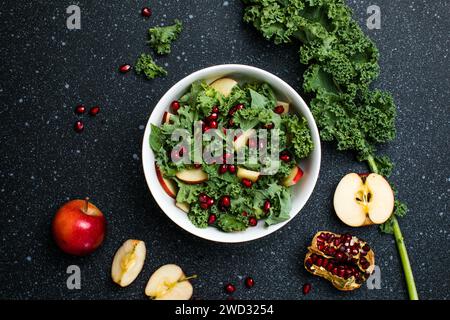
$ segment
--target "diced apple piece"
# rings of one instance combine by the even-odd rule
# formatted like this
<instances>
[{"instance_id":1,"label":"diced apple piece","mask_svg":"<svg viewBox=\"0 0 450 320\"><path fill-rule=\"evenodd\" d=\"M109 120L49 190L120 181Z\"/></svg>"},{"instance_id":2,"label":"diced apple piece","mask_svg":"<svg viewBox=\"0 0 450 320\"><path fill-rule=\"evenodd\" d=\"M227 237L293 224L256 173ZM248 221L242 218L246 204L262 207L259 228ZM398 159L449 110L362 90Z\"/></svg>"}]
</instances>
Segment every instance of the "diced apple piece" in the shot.
<instances>
[{"instance_id":1,"label":"diced apple piece","mask_svg":"<svg viewBox=\"0 0 450 320\"><path fill-rule=\"evenodd\" d=\"M303 173L302 169L298 166L295 166L291 171L287 177L283 180L282 184L287 187L289 187L298 183L298 181L302 178L303 174Z\"/></svg>"},{"instance_id":2,"label":"diced apple piece","mask_svg":"<svg viewBox=\"0 0 450 320\"><path fill-rule=\"evenodd\" d=\"M168 123L171 121L171 117L174 116L172 113L165 111L163 115L162 122L163 124Z\"/></svg>"},{"instance_id":3,"label":"diced apple piece","mask_svg":"<svg viewBox=\"0 0 450 320\"><path fill-rule=\"evenodd\" d=\"M238 84L238 82L233 79L229 78L223 78L216 80L212 83L209 85L224 96L227 97L231 92L234 86Z\"/></svg>"},{"instance_id":4,"label":"diced apple piece","mask_svg":"<svg viewBox=\"0 0 450 320\"><path fill-rule=\"evenodd\" d=\"M162 187L168 195L172 197L173 198L175 198L177 193L177 188L175 183L173 180L165 178L156 163L155 162L155 166L157 177Z\"/></svg>"},{"instance_id":5,"label":"diced apple piece","mask_svg":"<svg viewBox=\"0 0 450 320\"><path fill-rule=\"evenodd\" d=\"M247 144L247 142L251 136L255 136L256 138L256 132L254 129L250 129L245 131L240 135L239 135L233 143L234 148L237 152Z\"/></svg>"},{"instance_id":6,"label":"diced apple piece","mask_svg":"<svg viewBox=\"0 0 450 320\"><path fill-rule=\"evenodd\" d=\"M208 175L200 168L197 169L195 168L191 169L183 169L179 171L175 174L177 178L184 182L188 184L198 184L208 180Z\"/></svg>"},{"instance_id":7,"label":"diced apple piece","mask_svg":"<svg viewBox=\"0 0 450 320\"><path fill-rule=\"evenodd\" d=\"M283 112L280 114L287 114L289 111L289 107L290 107L289 103L282 101L277 101L276 104L276 106L282 106L283 108Z\"/></svg>"},{"instance_id":8,"label":"diced apple piece","mask_svg":"<svg viewBox=\"0 0 450 320\"><path fill-rule=\"evenodd\" d=\"M187 213L189 213L190 207L188 203L184 202L176 202L176 204L175 204L178 208Z\"/></svg>"},{"instance_id":9,"label":"diced apple piece","mask_svg":"<svg viewBox=\"0 0 450 320\"><path fill-rule=\"evenodd\" d=\"M193 288L180 267L173 264L168 264L162 266L153 273L149 280L145 289L145 294L155 300L189 300L192 296L193 292Z\"/></svg>"},{"instance_id":10,"label":"diced apple piece","mask_svg":"<svg viewBox=\"0 0 450 320\"><path fill-rule=\"evenodd\" d=\"M123 287L127 286L133 282L137 277L141 271L143 266L146 255L146 251L145 242L138 240L132 240L128 240L119 248L114 257L112 266L111 273L113 281Z\"/></svg>"},{"instance_id":11,"label":"diced apple piece","mask_svg":"<svg viewBox=\"0 0 450 320\"><path fill-rule=\"evenodd\" d=\"M255 171L246 169L241 167L238 167L237 173L237 177L241 179L245 179L243 178L253 181L251 182L256 182L258 179L260 175L260 172Z\"/></svg>"},{"instance_id":12,"label":"diced apple piece","mask_svg":"<svg viewBox=\"0 0 450 320\"><path fill-rule=\"evenodd\" d=\"M341 221L350 226L355 227L374 224L383 224L391 215L394 208L394 195L391 187L387 181L380 175L372 173L364 177L354 173L349 173L341 179L336 189L334 196L334 207L337 215Z\"/></svg>"}]
</instances>

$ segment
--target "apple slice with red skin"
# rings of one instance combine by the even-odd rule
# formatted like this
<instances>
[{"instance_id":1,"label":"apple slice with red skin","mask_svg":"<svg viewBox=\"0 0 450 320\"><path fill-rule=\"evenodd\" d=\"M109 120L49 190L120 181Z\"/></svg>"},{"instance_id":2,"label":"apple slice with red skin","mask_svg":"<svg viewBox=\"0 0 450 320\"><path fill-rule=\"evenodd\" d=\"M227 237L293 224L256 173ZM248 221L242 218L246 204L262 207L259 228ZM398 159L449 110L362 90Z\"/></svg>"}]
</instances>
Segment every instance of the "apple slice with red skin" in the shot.
<instances>
[{"instance_id":1,"label":"apple slice with red skin","mask_svg":"<svg viewBox=\"0 0 450 320\"><path fill-rule=\"evenodd\" d=\"M303 176L303 172L301 168L297 165L295 167L294 166L288 176L284 179L282 183L285 187L289 187L294 185L298 183L302 177Z\"/></svg>"},{"instance_id":2,"label":"apple slice with red skin","mask_svg":"<svg viewBox=\"0 0 450 320\"><path fill-rule=\"evenodd\" d=\"M208 180L208 175L200 168L194 168L190 169L183 169L179 171L175 174L177 178L184 182L188 184L199 184L207 180Z\"/></svg>"},{"instance_id":3,"label":"apple slice with red skin","mask_svg":"<svg viewBox=\"0 0 450 320\"><path fill-rule=\"evenodd\" d=\"M340 220L349 226L356 227L375 224L381 224L388 220L392 214L394 207L394 194L390 185L385 178L378 174L373 173L366 175L359 175L355 173L349 173L341 179L336 189L333 200L335 211Z\"/></svg>"},{"instance_id":4,"label":"apple slice with red skin","mask_svg":"<svg viewBox=\"0 0 450 320\"><path fill-rule=\"evenodd\" d=\"M177 188L175 183L173 180L165 178L162 173L155 161L155 166L157 177L162 187L165 191L167 194L173 198L175 198L177 193Z\"/></svg>"},{"instance_id":5,"label":"apple slice with red skin","mask_svg":"<svg viewBox=\"0 0 450 320\"><path fill-rule=\"evenodd\" d=\"M173 117L174 115L172 113L165 111L163 115L162 122L163 124L168 123L170 123L172 115Z\"/></svg>"},{"instance_id":6,"label":"apple slice with red skin","mask_svg":"<svg viewBox=\"0 0 450 320\"><path fill-rule=\"evenodd\" d=\"M238 167L237 173L237 177L241 179L241 180L245 178L246 179L253 181L251 182L256 182L258 179L260 175L260 172L255 171L246 169L241 167Z\"/></svg>"},{"instance_id":7,"label":"apple slice with red skin","mask_svg":"<svg viewBox=\"0 0 450 320\"><path fill-rule=\"evenodd\" d=\"M253 136L256 137L256 132L254 129L250 129L243 132L243 133L236 137L236 139L233 143L234 148L237 152L238 151L248 143L249 138Z\"/></svg>"},{"instance_id":8,"label":"apple slice with red skin","mask_svg":"<svg viewBox=\"0 0 450 320\"><path fill-rule=\"evenodd\" d=\"M212 83L209 85L224 96L226 97L229 96L234 86L238 84L234 79L228 78L224 77L226 78L221 78L216 80Z\"/></svg>"},{"instance_id":9,"label":"apple slice with red skin","mask_svg":"<svg viewBox=\"0 0 450 320\"><path fill-rule=\"evenodd\" d=\"M283 108L283 112L280 114L287 114L289 111L290 106L289 103L282 101L277 101L276 104L276 106L282 106Z\"/></svg>"},{"instance_id":10,"label":"apple slice with red skin","mask_svg":"<svg viewBox=\"0 0 450 320\"><path fill-rule=\"evenodd\" d=\"M190 205L186 202L177 202L175 203L176 207L177 207L186 213L189 213L190 209Z\"/></svg>"}]
</instances>

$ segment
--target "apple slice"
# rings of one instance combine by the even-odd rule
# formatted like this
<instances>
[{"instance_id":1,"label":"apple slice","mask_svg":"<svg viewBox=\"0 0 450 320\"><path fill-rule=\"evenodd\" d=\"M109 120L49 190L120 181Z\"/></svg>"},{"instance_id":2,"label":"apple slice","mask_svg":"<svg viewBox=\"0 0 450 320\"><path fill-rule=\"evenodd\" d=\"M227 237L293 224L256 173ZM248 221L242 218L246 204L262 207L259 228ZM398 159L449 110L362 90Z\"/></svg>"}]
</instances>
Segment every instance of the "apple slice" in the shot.
<instances>
[{"instance_id":1,"label":"apple slice","mask_svg":"<svg viewBox=\"0 0 450 320\"><path fill-rule=\"evenodd\" d=\"M172 197L173 198L175 198L177 193L177 188L175 183L173 180L165 178L162 173L155 161L155 166L157 177L161 185L168 195Z\"/></svg>"},{"instance_id":2,"label":"apple slice","mask_svg":"<svg viewBox=\"0 0 450 320\"><path fill-rule=\"evenodd\" d=\"M298 181L302 178L303 174L303 172L301 168L298 165L293 168L292 169L288 176L283 180L282 184L287 187L289 187L298 183Z\"/></svg>"},{"instance_id":3,"label":"apple slice","mask_svg":"<svg viewBox=\"0 0 450 320\"><path fill-rule=\"evenodd\" d=\"M163 115L162 122L163 124L168 123L171 121L171 117L174 116L172 113L165 111Z\"/></svg>"},{"instance_id":4,"label":"apple slice","mask_svg":"<svg viewBox=\"0 0 450 320\"><path fill-rule=\"evenodd\" d=\"M237 173L237 177L241 179L245 179L243 178L253 181L251 182L256 182L258 179L260 175L260 172L255 171L246 169L241 167L238 167Z\"/></svg>"},{"instance_id":5,"label":"apple slice","mask_svg":"<svg viewBox=\"0 0 450 320\"><path fill-rule=\"evenodd\" d=\"M337 215L341 221L350 226L356 227L365 225L378 224L384 223L392 214L394 207L394 194L390 185L382 176L374 173L362 177L355 173L349 173L341 179L336 189L334 196L334 207Z\"/></svg>"},{"instance_id":6,"label":"apple slice","mask_svg":"<svg viewBox=\"0 0 450 320\"><path fill-rule=\"evenodd\" d=\"M153 273L149 280L145 289L145 294L155 300L189 300L192 296L193 292L193 288L189 281L189 279L193 277L187 278L181 268L174 264L168 264L162 266Z\"/></svg>"},{"instance_id":7,"label":"apple slice","mask_svg":"<svg viewBox=\"0 0 450 320\"><path fill-rule=\"evenodd\" d=\"M221 78L217 80L216 80L212 83L209 85L224 96L227 97L231 92L234 86L238 84L238 82L233 79L229 78Z\"/></svg>"},{"instance_id":8,"label":"apple slice","mask_svg":"<svg viewBox=\"0 0 450 320\"><path fill-rule=\"evenodd\" d=\"M200 168L197 169L195 168L191 169L183 169L179 171L175 174L177 178L184 182L188 184L198 184L208 180L208 175Z\"/></svg>"},{"instance_id":9,"label":"apple slice","mask_svg":"<svg viewBox=\"0 0 450 320\"><path fill-rule=\"evenodd\" d=\"M289 103L282 101L277 101L276 104L276 106L282 106L283 108L283 112L280 114L287 114L289 111L289 105L290 107Z\"/></svg>"},{"instance_id":10,"label":"apple slice","mask_svg":"<svg viewBox=\"0 0 450 320\"><path fill-rule=\"evenodd\" d=\"M247 142L251 136L255 136L256 138L256 131L253 129L249 129L245 131L240 135L239 135L233 143L234 148L237 152L238 151L247 144Z\"/></svg>"},{"instance_id":11,"label":"apple slice","mask_svg":"<svg viewBox=\"0 0 450 320\"><path fill-rule=\"evenodd\" d=\"M176 202L176 204L175 204L178 208L187 213L189 213L190 207L190 205L188 203L184 202Z\"/></svg>"},{"instance_id":12,"label":"apple slice","mask_svg":"<svg viewBox=\"0 0 450 320\"><path fill-rule=\"evenodd\" d=\"M129 239L119 248L114 257L112 265L111 274L113 281L123 287L127 286L133 282L137 277L141 271L143 266L146 255L146 249L144 241Z\"/></svg>"}]
</instances>

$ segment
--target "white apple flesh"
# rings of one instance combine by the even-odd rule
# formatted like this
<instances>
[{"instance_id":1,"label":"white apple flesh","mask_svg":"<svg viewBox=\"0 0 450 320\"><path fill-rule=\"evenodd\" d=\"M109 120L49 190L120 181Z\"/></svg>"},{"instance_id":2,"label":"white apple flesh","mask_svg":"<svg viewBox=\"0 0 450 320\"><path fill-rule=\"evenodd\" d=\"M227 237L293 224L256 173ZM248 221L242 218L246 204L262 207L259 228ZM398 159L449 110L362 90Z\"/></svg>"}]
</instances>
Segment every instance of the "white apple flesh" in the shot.
<instances>
[{"instance_id":1,"label":"white apple flesh","mask_svg":"<svg viewBox=\"0 0 450 320\"><path fill-rule=\"evenodd\" d=\"M177 178L184 182L188 184L198 184L208 180L208 176L203 170L199 168L198 169L192 168L194 169L183 169L179 171L175 174Z\"/></svg>"},{"instance_id":2,"label":"white apple flesh","mask_svg":"<svg viewBox=\"0 0 450 320\"><path fill-rule=\"evenodd\" d=\"M282 183L285 187L289 187L294 185L298 183L302 177L303 176L303 172L301 168L299 166L295 166L291 171L289 175L284 179Z\"/></svg>"},{"instance_id":3,"label":"white apple flesh","mask_svg":"<svg viewBox=\"0 0 450 320\"><path fill-rule=\"evenodd\" d=\"M155 300L189 300L192 296L193 292L193 288L180 267L173 264L168 264L162 266L153 273L149 280L145 289L145 294Z\"/></svg>"},{"instance_id":4,"label":"white apple flesh","mask_svg":"<svg viewBox=\"0 0 450 320\"><path fill-rule=\"evenodd\" d=\"M228 78L223 78L216 80L212 83L209 85L224 96L226 97L229 96L234 86L238 84L234 79Z\"/></svg>"},{"instance_id":5,"label":"white apple flesh","mask_svg":"<svg viewBox=\"0 0 450 320\"><path fill-rule=\"evenodd\" d=\"M189 213L190 207L188 203L184 202L177 202L175 203L176 207L177 207L183 211L187 213Z\"/></svg>"},{"instance_id":6,"label":"white apple flesh","mask_svg":"<svg viewBox=\"0 0 450 320\"><path fill-rule=\"evenodd\" d=\"M146 251L145 242L138 240L132 240L128 240L119 248L114 257L112 265L111 274L113 281L123 287L127 286L133 282L137 277L141 271L145 260L146 255Z\"/></svg>"},{"instance_id":7,"label":"white apple flesh","mask_svg":"<svg viewBox=\"0 0 450 320\"><path fill-rule=\"evenodd\" d=\"M163 124L168 123L171 121L171 117L174 115L172 113L165 111L163 115L162 122Z\"/></svg>"},{"instance_id":8,"label":"white apple flesh","mask_svg":"<svg viewBox=\"0 0 450 320\"><path fill-rule=\"evenodd\" d=\"M241 167L238 167L237 173L237 177L241 179L241 180L245 178L246 179L253 181L251 182L256 182L258 179L260 175L260 172L255 171L246 169Z\"/></svg>"},{"instance_id":9,"label":"white apple flesh","mask_svg":"<svg viewBox=\"0 0 450 320\"><path fill-rule=\"evenodd\" d=\"M349 173L341 179L336 189L334 196L334 207L337 215L341 221L350 226L355 227L374 224L381 224L388 220L392 213L394 208L394 194L390 185L382 176L374 173L369 174L364 180L360 175L353 173Z\"/></svg>"},{"instance_id":10,"label":"white apple flesh","mask_svg":"<svg viewBox=\"0 0 450 320\"><path fill-rule=\"evenodd\" d=\"M241 135L237 137L233 144L235 150L238 151L246 145L251 136L256 137L256 132L254 129L250 129L245 131L244 131Z\"/></svg>"},{"instance_id":11,"label":"white apple flesh","mask_svg":"<svg viewBox=\"0 0 450 320\"><path fill-rule=\"evenodd\" d=\"M155 166L157 177L162 187L170 197L175 198L177 193L177 188L175 183L173 180L165 178L156 163L155 162Z\"/></svg>"}]
</instances>

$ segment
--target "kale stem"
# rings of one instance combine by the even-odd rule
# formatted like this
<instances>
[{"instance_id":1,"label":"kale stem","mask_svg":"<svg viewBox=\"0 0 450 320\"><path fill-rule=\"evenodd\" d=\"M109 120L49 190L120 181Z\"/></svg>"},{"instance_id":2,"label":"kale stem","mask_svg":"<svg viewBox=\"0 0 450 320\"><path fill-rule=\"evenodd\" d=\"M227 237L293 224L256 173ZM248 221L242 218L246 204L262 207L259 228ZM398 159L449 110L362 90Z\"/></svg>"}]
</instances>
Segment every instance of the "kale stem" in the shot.
<instances>
[{"instance_id":1,"label":"kale stem","mask_svg":"<svg viewBox=\"0 0 450 320\"><path fill-rule=\"evenodd\" d=\"M397 246L405 277L408 292L410 300L419 300L418 295L408 255L407 251L398 221L394 215L392 217L392 225ZM374 158L371 154L367 159L368 164L372 173L378 173L378 168Z\"/></svg>"},{"instance_id":2,"label":"kale stem","mask_svg":"<svg viewBox=\"0 0 450 320\"><path fill-rule=\"evenodd\" d=\"M392 224L395 238L398 250L403 268L409 296L410 300L419 300L413 275L407 251L398 221L394 215L392 218Z\"/></svg>"}]
</instances>

